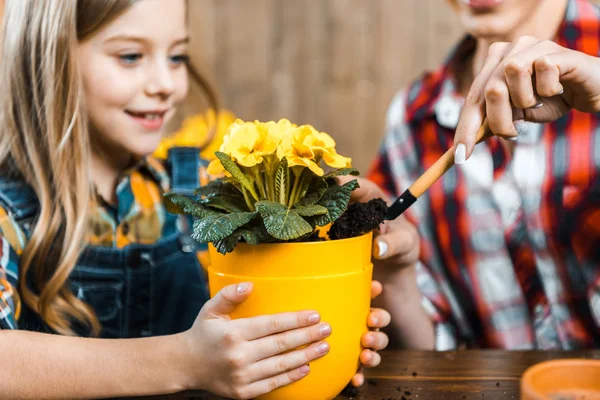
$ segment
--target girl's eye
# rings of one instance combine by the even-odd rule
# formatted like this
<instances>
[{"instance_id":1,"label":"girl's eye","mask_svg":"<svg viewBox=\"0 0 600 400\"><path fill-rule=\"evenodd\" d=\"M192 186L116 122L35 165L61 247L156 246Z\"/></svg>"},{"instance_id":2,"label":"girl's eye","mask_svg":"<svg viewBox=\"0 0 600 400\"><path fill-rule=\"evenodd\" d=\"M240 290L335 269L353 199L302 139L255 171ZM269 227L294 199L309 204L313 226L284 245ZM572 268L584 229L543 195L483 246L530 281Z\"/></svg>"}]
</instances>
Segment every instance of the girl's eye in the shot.
<instances>
[{"instance_id":1,"label":"girl's eye","mask_svg":"<svg viewBox=\"0 0 600 400\"><path fill-rule=\"evenodd\" d=\"M180 55L171 56L170 58L170 61L174 64L178 65L181 64L187 64L189 61L189 56L186 54L182 54Z\"/></svg>"},{"instance_id":2,"label":"girl's eye","mask_svg":"<svg viewBox=\"0 0 600 400\"><path fill-rule=\"evenodd\" d=\"M130 65L134 64L142 58L142 54L138 53L128 53L130 54L125 54L119 55L119 59L125 64Z\"/></svg>"}]
</instances>

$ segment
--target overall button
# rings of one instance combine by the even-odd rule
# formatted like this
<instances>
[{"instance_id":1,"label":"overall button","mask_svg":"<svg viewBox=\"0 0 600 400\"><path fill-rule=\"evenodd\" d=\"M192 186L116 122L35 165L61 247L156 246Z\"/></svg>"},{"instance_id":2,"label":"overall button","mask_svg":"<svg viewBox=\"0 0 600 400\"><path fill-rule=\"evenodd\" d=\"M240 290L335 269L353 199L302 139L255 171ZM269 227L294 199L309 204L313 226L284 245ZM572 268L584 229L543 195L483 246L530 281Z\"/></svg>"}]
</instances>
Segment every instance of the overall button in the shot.
<instances>
[{"instance_id":1,"label":"overall button","mask_svg":"<svg viewBox=\"0 0 600 400\"><path fill-rule=\"evenodd\" d=\"M196 245L193 239L189 236L181 236L180 235L179 240L181 246L181 250L185 253L191 253L195 251L196 249Z\"/></svg>"}]
</instances>

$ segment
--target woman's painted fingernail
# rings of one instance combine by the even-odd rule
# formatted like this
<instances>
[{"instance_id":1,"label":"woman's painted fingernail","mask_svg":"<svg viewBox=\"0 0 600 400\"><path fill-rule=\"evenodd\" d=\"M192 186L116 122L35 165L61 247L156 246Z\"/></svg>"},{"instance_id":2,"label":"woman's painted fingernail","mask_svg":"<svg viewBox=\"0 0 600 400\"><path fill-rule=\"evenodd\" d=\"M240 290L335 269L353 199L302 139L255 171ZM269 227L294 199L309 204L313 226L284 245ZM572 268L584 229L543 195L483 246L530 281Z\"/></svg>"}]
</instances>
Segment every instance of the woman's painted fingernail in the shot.
<instances>
[{"instance_id":1,"label":"woman's painted fingernail","mask_svg":"<svg viewBox=\"0 0 600 400\"><path fill-rule=\"evenodd\" d=\"M249 284L247 283L239 283L237 287L237 294L240 295L246 292L248 289Z\"/></svg>"},{"instance_id":2,"label":"woman's painted fingernail","mask_svg":"<svg viewBox=\"0 0 600 400\"><path fill-rule=\"evenodd\" d=\"M388 250L388 245L385 241L381 240L379 240L376 242L377 246L377 257L380 258L384 257L386 254Z\"/></svg>"},{"instance_id":3,"label":"woman's painted fingernail","mask_svg":"<svg viewBox=\"0 0 600 400\"><path fill-rule=\"evenodd\" d=\"M454 162L459 165L465 163L466 159L466 146L461 143L457 145L454 156Z\"/></svg>"}]
</instances>

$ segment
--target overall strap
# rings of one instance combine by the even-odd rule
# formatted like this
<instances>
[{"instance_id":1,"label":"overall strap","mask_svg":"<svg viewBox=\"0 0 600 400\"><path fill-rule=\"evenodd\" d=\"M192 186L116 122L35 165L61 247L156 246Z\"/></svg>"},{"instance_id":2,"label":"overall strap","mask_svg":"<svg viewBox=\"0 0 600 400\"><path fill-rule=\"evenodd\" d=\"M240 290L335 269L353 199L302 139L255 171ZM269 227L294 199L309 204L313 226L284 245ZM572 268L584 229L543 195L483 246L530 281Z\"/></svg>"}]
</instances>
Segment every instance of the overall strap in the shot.
<instances>
[{"instance_id":1,"label":"overall strap","mask_svg":"<svg viewBox=\"0 0 600 400\"><path fill-rule=\"evenodd\" d=\"M4 208L15 221L24 228L26 234L29 234L30 223L37 215L39 211L39 202L35 193L31 187L21 179L14 177L4 176L0 176L0 206Z\"/></svg>"},{"instance_id":2,"label":"overall strap","mask_svg":"<svg viewBox=\"0 0 600 400\"><path fill-rule=\"evenodd\" d=\"M200 158L199 149L195 147L175 147L168 150L168 159L171 175L171 191L185 195L193 195L193 191L200 185L199 172L200 167L207 166L207 162Z\"/></svg>"}]
</instances>

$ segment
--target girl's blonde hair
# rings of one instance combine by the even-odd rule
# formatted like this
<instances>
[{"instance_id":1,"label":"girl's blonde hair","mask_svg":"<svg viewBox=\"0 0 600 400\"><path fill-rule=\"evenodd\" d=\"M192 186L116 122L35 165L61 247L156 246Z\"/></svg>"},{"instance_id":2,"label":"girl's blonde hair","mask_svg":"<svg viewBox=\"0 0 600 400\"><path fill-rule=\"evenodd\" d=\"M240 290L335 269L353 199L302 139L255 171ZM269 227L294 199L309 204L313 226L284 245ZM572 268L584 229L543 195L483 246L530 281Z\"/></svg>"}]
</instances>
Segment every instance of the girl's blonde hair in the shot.
<instances>
[{"instance_id":1,"label":"girl's blonde hair","mask_svg":"<svg viewBox=\"0 0 600 400\"><path fill-rule=\"evenodd\" d=\"M91 151L88 124L83 101L83 89L77 65L76 50L77 43L95 33L139 0L79 0L75 1L53 0L6 0L4 8L0 76L0 128L0 170L2 174L15 174L34 189L40 204L39 213L29 240L20 258L19 273L19 298L41 316L45 323L60 334L74 335L73 323L77 322L88 326L92 335L99 335L100 325L91 307L73 295L66 283L86 243L89 214L95 202L90 174L89 160ZM218 110L216 96L204 78L191 67L190 74L203 88L211 106Z\"/></svg>"}]
</instances>

